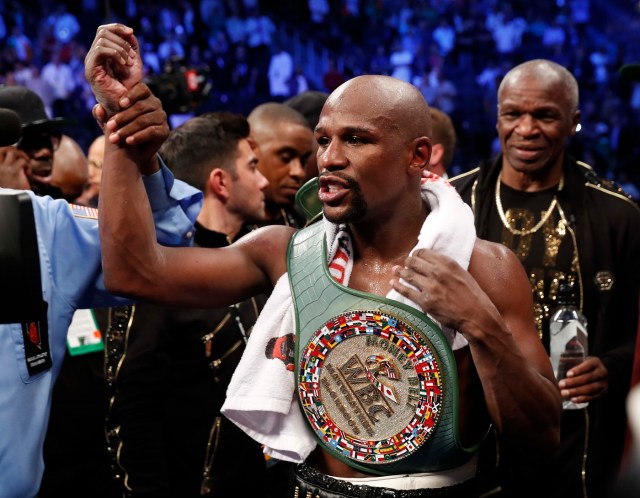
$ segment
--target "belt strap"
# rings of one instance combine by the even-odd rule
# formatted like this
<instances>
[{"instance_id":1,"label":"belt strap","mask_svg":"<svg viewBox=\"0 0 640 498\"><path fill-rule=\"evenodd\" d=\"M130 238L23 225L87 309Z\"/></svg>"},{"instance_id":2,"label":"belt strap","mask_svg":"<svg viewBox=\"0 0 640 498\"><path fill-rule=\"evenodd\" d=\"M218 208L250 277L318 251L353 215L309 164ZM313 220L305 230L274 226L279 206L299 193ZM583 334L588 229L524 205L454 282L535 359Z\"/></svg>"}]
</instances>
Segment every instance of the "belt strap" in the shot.
<instances>
[{"instance_id":1,"label":"belt strap","mask_svg":"<svg viewBox=\"0 0 640 498\"><path fill-rule=\"evenodd\" d=\"M415 490L397 490L389 488L359 485L336 479L321 473L306 464L301 464L295 468L294 486L289 495L292 498L431 498L473 498L478 496L475 479L471 479L462 483L447 487Z\"/></svg>"}]
</instances>

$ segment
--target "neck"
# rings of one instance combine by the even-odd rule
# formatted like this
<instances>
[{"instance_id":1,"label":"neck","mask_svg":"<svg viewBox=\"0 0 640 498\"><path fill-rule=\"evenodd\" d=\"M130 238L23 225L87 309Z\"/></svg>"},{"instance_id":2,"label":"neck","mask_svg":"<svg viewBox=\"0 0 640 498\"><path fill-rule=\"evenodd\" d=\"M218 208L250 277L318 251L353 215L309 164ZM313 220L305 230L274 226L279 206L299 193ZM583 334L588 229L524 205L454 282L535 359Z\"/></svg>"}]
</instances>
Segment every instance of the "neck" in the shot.
<instances>
[{"instance_id":1,"label":"neck","mask_svg":"<svg viewBox=\"0 0 640 498\"><path fill-rule=\"evenodd\" d=\"M230 241L234 239L241 229L243 225L243 221L228 211L223 204L216 199L205 196L202 209L197 218L198 223L207 229L225 234Z\"/></svg>"},{"instance_id":2,"label":"neck","mask_svg":"<svg viewBox=\"0 0 640 498\"><path fill-rule=\"evenodd\" d=\"M502 183L513 189L526 192L535 192L548 189L560 184L563 174L562 161L558 161L555 165L543 171L531 173L518 171L503 161L502 169L500 174Z\"/></svg>"},{"instance_id":3,"label":"neck","mask_svg":"<svg viewBox=\"0 0 640 498\"><path fill-rule=\"evenodd\" d=\"M428 214L428 208L421 196L413 208L409 210L396 209L392 210L395 214L385 219L380 218L371 222L351 223L349 226L352 236L354 251L354 260L363 259L378 259L384 261L395 261L405 258L417 242L419 233Z\"/></svg>"}]
</instances>

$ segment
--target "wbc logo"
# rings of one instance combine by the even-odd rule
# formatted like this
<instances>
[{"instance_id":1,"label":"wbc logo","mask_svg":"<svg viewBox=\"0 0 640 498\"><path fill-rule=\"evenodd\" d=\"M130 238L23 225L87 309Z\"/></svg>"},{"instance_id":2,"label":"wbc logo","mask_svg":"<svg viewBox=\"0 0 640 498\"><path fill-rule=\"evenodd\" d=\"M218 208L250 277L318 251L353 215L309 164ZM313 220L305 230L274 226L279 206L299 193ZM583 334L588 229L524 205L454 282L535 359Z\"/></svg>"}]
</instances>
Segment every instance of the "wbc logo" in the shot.
<instances>
[{"instance_id":1,"label":"wbc logo","mask_svg":"<svg viewBox=\"0 0 640 498\"><path fill-rule=\"evenodd\" d=\"M443 402L443 384L439 359L428 339L397 318L378 311L351 311L333 318L317 331L302 352L299 370L299 396L304 413L316 434L328 449L350 459L372 464L387 463L409 456L419 449L434 431Z\"/></svg>"}]
</instances>

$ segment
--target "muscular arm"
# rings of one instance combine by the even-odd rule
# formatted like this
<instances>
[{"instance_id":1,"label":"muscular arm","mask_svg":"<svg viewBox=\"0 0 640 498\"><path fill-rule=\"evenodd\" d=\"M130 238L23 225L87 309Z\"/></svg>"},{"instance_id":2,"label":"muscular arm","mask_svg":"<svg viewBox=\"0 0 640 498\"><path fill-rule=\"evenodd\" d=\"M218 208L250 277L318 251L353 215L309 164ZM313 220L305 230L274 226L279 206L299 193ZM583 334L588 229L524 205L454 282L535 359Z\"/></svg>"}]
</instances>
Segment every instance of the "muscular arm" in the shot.
<instances>
[{"instance_id":1,"label":"muscular arm","mask_svg":"<svg viewBox=\"0 0 640 498\"><path fill-rule=\"evenodd\" d=\"M162 130L168 130L165 113L158 111L160 100L151 98L139 102L134 97L142 75L139 47L131 29L119 24L100 26L85 62L85 72L101 107L111 117L104 127L107 137L105 147L99 211L101 244L106 287L114 293L170 305L204 307L228 305L269 289L285 270L285 255L292 230L285 227L268 227L245 238L239 243L225 249L169 248L157 244L151 211L144 189L140 171L154 170L155 154L166 135Z\"/></svg>"},{"instance_id":2,"label":"muscular arm","mask_svg":"<svg viewBox=\"0 0 640 498\"><path fill-rule=\"evenodd\" d=\"M487 410L492 421L502 436L512 444L529 455L543 455L552 452L559 442L561 403L549 360L534 329L532 299L529 285L524 270L515 256L504 247L489 242L477 240L467 273L448 257L424 249L408 259L404 268L396 267L393 274L416 286L418 290L413 290L394 279L394 288L418 304L442 323L460 331L469 342L471 355L482 386Z\"/></svg>"},{"instance_id":3,"label":"muscular arm","mask_svg":"<svg viewBox=\"0 0 640 498\"><path fill-rule=\"evenodd\" d=\"M535 329L533 319L533 305L530 286L523 268L513 253L500 245L478 240L470 266L471 273L494 305L486 304L487 314L474 317L466 323L462 331L470 343L472 356L482 384L490 416L502 436L517 446L525 444L524 448L536 449L542 454L555 448L560 438L559 424L561 413L561 401L549 359Z\"/></svg>"},{"instance_id":4,"label":"muscular arm","mask_svg":"<svg viewBox=\"0 0 640 498\"><path fill-rule=\"evenodd\" d=\"M159 245L155 240L155 231L150 209L136 161L135 146L121 147L107 142L105 150L99 212L101 242L106 287L112 292L169 305L204 307L216 307L234 303L261 292L268 292L278 277L284 273L286 248L293 230L282 226L266 227L249 235L230 247L218 249L202 248L170 248Z\"/></svg>"}]
</instances>

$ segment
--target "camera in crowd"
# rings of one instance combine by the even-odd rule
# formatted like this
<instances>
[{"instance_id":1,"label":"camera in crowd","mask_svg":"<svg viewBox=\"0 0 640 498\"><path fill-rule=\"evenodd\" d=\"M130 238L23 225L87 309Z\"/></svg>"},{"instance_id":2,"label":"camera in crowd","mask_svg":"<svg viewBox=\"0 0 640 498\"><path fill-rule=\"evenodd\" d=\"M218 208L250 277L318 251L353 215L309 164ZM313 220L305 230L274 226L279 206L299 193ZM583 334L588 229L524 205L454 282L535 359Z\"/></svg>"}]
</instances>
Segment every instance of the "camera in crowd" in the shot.
<instances>
[{"instance_id":1,"label":"camera in crowd","mask_svg":"<svg viewBox=\"0 0 640 498\"><path fill-rule=\"evenodd\" d=\"M208 70L199 68L189 68L182 57L172 57L165 64L163 73L149 76L146 81L150 89L161 101L166 114L186 114L196 111L200 105L210 95L212 86L208 76Z\"/></svg>"}]
</instances>

